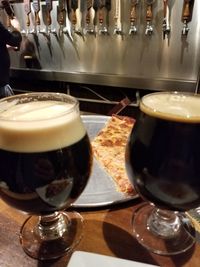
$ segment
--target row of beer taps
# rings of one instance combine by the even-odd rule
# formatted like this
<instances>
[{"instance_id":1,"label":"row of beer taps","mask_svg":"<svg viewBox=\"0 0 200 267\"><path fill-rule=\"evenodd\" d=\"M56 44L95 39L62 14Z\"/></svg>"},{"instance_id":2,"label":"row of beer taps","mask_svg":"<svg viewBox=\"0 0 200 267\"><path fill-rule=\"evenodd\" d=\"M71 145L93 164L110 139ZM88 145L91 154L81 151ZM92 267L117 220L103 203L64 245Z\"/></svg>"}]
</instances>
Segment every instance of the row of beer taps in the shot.
<instances>
[{"instance_id":1,"label":"row of beer taps","mask_svg":"<svg viewBox=\"0 0 200 267\"><path fill-rule=\"evenodd\" d=\"M23 0L26 19L26 29L21 32L25 34L33 33L36 34L40 33L48 35L52 33L54 35L66 33L73 41L73 34L84 36L88 34L105 34L103 35L110 34L109 29L109 13L111 10L111 1L113 6L114 14L113 18L114 22L114 26L113 35L124 35L122 20L122 0L117 0L113 1L109 0L58 0L57 9L57 22L59 25L59 31L52 28L52 17L51 13L53 8L53 0L45 0L45 21L46 29L40 29L41 21L41 16L40 12L41 6L41 0ZM138 24L137 20L139 11L139 7L141 0L130 0L130 27L128 33L130 35L136 35L138 31ZM181 19L183 23L182 34L183 36L187 36L189 29L188 24L191 20L192 14L192 9L194 4L194 0L183 0L182 18ZM145 11L145 21L146 19L145 35L150 36L154 33L153 20L153 16L155 0L144 0L146 8ZM171 31L170 20L170 0L163 0L163 18L162 25L163 39L169 36ZM84 24L78 20L79 16L77 14L78 10L83 14L84 12ZM34 24L32 29L30 30L31 23L30 16L34 12Z\"/></svg>"},{"instance_id":2,"label":"row of beer taps","mask_svg":"<svg viewBox=\"0 0 200 267\"><path fill-rule=\"evenodd\" d=\"M182 34L183 36L187 36L189 30L188 23L191 21L194 2L194 0L183 0L182 17L181 19L183 23ZM170 21L170 0L163 0L163 21L162 23L163 37L164 40L166 36L169 36L171 30ZM133 35L137 33L137 12L138 12L137 8L141 1L137 0L131 0L130 3L130 24L129 35ZM155 4L156 0L145 0L146 6L146 22L145 35L152 35L154 29L153 28L153 23L152 25L153 17L153 5ZM115 3L115 17L114 15L115 25L114 34L123 34L122 27L120 20L121 2L121 0L116 0Z\"/></svg>"}]
</instances>

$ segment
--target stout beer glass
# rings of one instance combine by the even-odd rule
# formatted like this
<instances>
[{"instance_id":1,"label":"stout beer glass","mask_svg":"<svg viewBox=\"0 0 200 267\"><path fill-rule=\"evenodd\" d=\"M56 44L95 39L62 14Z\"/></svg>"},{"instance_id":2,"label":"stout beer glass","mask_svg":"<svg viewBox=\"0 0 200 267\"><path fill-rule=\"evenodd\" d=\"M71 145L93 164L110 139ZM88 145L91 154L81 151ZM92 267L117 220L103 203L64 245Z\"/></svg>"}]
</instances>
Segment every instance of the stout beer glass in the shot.
<instances>
[{"instance_id":1,"label":"stout beer glass","mask_svg":"<svg viewBox=\"0 0 200 267\"><path fill-rule=\"evenodd\" d=\"M18 209L34 215L26 220L21 229L20 237L21 243L26 253L32 257L40 259L47 259L56 258L71 250L80 241L82 226L82 218L77 212L64 212L63 210L69 207L79 196L87 184L91 169L92 161L92 156L90 142L84 126L80 116L79 107L77 100L70 96L58 93L28 93L2 99L0 102L0 196L6 203Z\"/></svg>"},{"instance_id":2,"label":"stout beer glass","mask_svg":"<svg viewBox=\"0 0 200 267\"><path fill-rule=\"evenodd\" d=\"M166 92L148 94L142 98L140 105L141 114L133 129L127 144L126 155L126 166L128 175L134 186L137 191L143 199L149 202L138 209L133 217L133 230L136 237L140 243L148 249L156 253L165 255L176 254L183 252L191 248L195 241L193 235L193 229L184 213L184 211L200 206L200 96L188 93Z\"/></svg>"}]
</instances>

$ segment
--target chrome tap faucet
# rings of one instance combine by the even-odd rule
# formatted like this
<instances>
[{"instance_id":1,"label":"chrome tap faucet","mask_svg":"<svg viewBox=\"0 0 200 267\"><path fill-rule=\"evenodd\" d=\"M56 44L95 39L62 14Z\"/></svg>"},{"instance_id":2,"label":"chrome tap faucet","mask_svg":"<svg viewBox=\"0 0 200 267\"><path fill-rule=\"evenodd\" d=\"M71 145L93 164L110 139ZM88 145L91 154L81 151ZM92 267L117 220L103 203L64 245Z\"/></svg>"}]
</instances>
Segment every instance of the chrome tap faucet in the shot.
<instances>
[{"instance_id":1,"label":"chrome tap faucet","mask_svg":"<svg viewBox=\"0 0 200 267\"><path fill-rule=\"evenodd\" d=\"M136 34L137 33L137 29L135 25L133 24L131 24L129 31L129 35Z\"/></svg>"},{"instance_id":2,"label":"chrome tap faucet","mask_svg":"<svg viewBox=\"0 0 200 267\"><path fill-rule=\"evenodd\" d=\"M148 36L152 35L153 31L152 21L153 17L153 6L152 6L155 0L146 0L146 6L147 4L146 13L146 24L145 35L150 35Z\"/></svg>"},{"instance_id":3,"label":"chrome tap faucet","mask_svg":"<svg viewBox=\"0 0 200 267\"><path fill-rule=\"evenodd\" d=\"M182 35L187 36L188 32L189 32L189 28L188 25L187 20L184 20L183 25L182 31Z\"/></svg>"},{"instance_id":4,"label":"chrome tap faucet","mask_svg":"<svg viewBox=\"0 0 200 267\"><path fill-rule=\"evenodd\" d=\"M163 19L163 26L162 24L163 32L163 38L164 40L166 36L169 36L171 29L169 25L167 24L165 19Z\"/></svg>"},{"instance_id":5,"label":"chrome tap faucet","mask_svg":"<svg viewBox=\"0 0 200 267\"><path fill-rule=\"evenodd\" d=\"M115 27L113 34L116 35L123 35L123 32L121 28L117 27Z\"/></svg>"},{"instance_id":6,"label":"chrome tap faucet","mask_svg":"<svg viewBox=\"0 0 200 267\"><path fill-rule=\"evenodd\" d=\"M152 35L153 31L153 27L148 20L147 23L145 31L145 35Z\"/></svg>"},{"instance_id":7,"label":"chrome tap faucet","mask_svg":"<svg viewBox=\"0 0 200 267\"><path fill-rule=\"evenodd\" d=\"M108 34L109 32L108 33L108 28L105 26L101 25L99 29L99 34Z\"/></svg>"}]
</instances>

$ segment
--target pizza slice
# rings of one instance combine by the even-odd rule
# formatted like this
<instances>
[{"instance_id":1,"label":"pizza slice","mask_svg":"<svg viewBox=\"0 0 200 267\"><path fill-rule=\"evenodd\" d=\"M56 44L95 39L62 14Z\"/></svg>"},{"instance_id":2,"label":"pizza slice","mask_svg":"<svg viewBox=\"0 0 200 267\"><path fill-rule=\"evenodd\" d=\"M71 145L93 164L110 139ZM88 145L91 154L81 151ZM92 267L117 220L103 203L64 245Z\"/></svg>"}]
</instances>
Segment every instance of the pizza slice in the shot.
<instances>
[{"instance_id":1,"label":"pizza slice","mask_svg":"<svg viewBox=\"0 0 200 267\"><path fill-rule=\"evenodd\" d=\"M125 164L125 151L127 142L135 121L134 119L129 117L125 116L112 115L108 122L106 124L92 141L92 146L95 158L99 161L102 166L112 178L116 185L116 189L120 192L131 194L135 194L134 189L130 182L126 173Z\"/></svg>"}]
</instances>

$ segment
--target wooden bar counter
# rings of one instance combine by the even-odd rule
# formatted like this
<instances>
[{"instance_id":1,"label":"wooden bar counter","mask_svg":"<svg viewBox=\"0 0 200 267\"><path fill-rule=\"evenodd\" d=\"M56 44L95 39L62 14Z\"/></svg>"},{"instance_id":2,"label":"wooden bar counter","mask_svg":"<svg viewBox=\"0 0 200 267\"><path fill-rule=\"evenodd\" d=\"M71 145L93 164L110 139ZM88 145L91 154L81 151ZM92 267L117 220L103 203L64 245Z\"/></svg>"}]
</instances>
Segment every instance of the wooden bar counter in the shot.
<instances>
[{"instance_id":1,"label":"wooden bar counter","mask_svg":"<svg viewBox=\"0 0 200 267\"><path fill-rule=\"evenodd\" d=\"M119 205L110 206L105 208L89 210L90 209L82 209L78 210L84 218L84 235L81 241L75 250L78 250L97 253L132 260L148 263L160 266L173 267L175 266L200 267L200 247L198 243L188 252L178 255L169 257L165 256L160 256L149 252L140 245L135 239L132 234L131 223L131 219L134 211L141 202L139 199ZM38 261L27 256L21 247L19 240L19 234L21 225L28 216L8 206L4 202L0 200L0 267L39 267L43 266L62 267L66 267L70 257L70 255L66 255L60 259L48 261Z\"/></svg>"}]
</instances>

